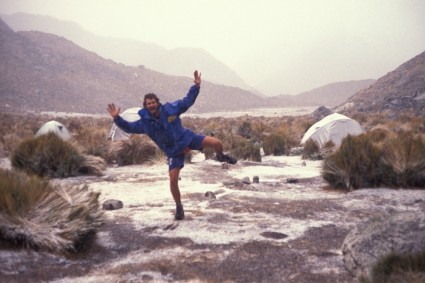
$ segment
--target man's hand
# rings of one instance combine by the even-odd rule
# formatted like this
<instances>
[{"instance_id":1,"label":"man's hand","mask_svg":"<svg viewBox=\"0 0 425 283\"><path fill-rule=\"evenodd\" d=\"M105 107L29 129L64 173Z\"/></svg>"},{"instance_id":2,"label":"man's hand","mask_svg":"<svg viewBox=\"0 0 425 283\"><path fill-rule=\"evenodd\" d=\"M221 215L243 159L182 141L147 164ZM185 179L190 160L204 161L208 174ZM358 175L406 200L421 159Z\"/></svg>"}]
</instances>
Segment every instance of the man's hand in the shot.
<instances>
[{"instance_id":1,"label":"man's hand","mask_svg":"<svg viewBox=\"0 0 425 283\"><path fill-rule=\"evenodd\" d=\"M200 86L201 82L201 74L200 72L198 76L198 72L199 71L195 70L194 75L194 83L198 86Z\"/></svg>"},{"instance_id":2,"label":"man's hand","mask_svg":"<svg viewBox=\"0 0 425 283\"><path fill-rule=\"evenodd\" d=\"M112 103L110 104L108 104L107 110L112 117L113 118L114 118L115 120L116 116L117 118L120 112L120 108L116 108L116 106Z\"/></svg>"}]
</instances>

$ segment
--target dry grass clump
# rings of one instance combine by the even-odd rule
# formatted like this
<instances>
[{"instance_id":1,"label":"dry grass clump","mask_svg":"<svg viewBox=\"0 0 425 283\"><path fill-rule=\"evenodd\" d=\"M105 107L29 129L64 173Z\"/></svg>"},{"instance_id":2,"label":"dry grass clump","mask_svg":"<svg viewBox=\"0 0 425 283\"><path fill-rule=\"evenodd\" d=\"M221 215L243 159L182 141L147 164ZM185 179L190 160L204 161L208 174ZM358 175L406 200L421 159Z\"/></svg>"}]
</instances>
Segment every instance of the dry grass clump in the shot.
<instances>
[{"instance_id":1,"label":"dry grass clump","mask_svg":"<svg viewBox=\"0 0 425 283\"><path fill-rule=\"evenodd\" d=\"M254 142L237 135L233 136L232 137L230 147L229 146L231 155L238 159L250 160L254 161L261 162L261 159L260 144Z\"/></svg>"},{"instance_id":2,"label":"dry grass clump","mask_svg":"<svg viewBox=\"0 0 425 283\"><path fill-rule=\"evenodd\" d=\"M305 143L303 147L302 154L302 159L318 160L320 155L320 148L317 142L316 142L312 139L308 139Z\"/></svg>"},{"instance_id":3,"label":"dry grass clump","mask_svg":"<svg viewBox=\"0 0 425 283\"><path fill-rule=\"evenodd\" d=\"M4 157L8 156L16 148L20 141L27 138L32 137L38 129L38 123L42 123L42 118L34 115L14 115L10 114L0 113L0 148L4 149L0 153L0 157Z\"/></svg>"},{"instance_id":4,"label":"dry grass clump","mask_svg":"<svg viewBox=\"0 0 425 283\"><path fill-rule=\"evenodd\" d=\"M289 142L289 138L286 133L280 132L276 132L265 137L263 141L263 148L265 155L276 155L274 156L288 155L289 153L290 147Z\"/></svg>"},{"instance_id":5,"label":"dry grass clump","mask_svg":"<svg viewBox=\"0 0 425 283\"><path fill-rule=\"evenodd\" d=\"M312 139L308 139L310 140L307 140L302 148L302 159L317 160L322 160L327 156L333 152L334 152L335 148L335 144L330 139L321 149L317 142Z\"/></svg>"},{"instance_id":6,"label":"dry grass clump","mask_svg":"<svg viewBox=\"0 0 425 283\"><path fill-rule=\"evenodd\" d=\"M183 117L182 121L185 126L197 133L214 136L222 141L226 152L233 152L237 147L233 148L235 137L240 143L240 138L244 139L245 149L250 145L254 145L252 154L240 153L239 159L246 159L257 160L255 150L259 143L263 148L266 154L284 155L289 153L290 149L298 146L304 134L315 121L313 117L308 116L254 117L246 115L241 117L233 118L214 117L210 118L195 118ZM139 164L150 160L124 154L125 148L135 148L137 142L129 141L124 144L108 141L108 134L113 122L108 118L74 117L54 118L65 125L73 136L72 140L73 144L81 153L98 156L106 160L109 164L118 163L122 165L131 164ZM361 122L362 126L369 131L374 130L374 136L370 136L373 143L379 146L389 136L408 131L412 131L425 138L425 117L412 117L407 113L393 116L383 113L377 114L353 113L352 117ZM53 118L45 115L23 115L1 114L3 118L0 122L0 156L9 156L21 141L34 136L39 127ZM332 148L328 148L324 151L320 150L318 154L313 154L308 158L324 158ZM206 158L212 157L215 153L205 150ZM159 151L154 154L157 156ZM121 147L122 151L118 152Z\"/></svg>"},{"instance_id":7,"label":"dry grass clump","mask_svg":"<svg viewBox=\"0 0 425 283\"><path fill-rule=\"evenodd\" d=\"M284 155L288 152L286 152L288 146L287 145L287 139L285 135L280 133L274 133L265 137L263 141L263 148L265 155L274 155L279 156Z\"/></svg>"},{"instance_id":8,"label":"dry grass clump","mask_svg":"<svg viewBox=\"0 0 425 283\"><path fill-rule=\"evenodd\" d=\"M384 183L396 187L425 187L425 140L419 137L416 137L412 132L403 133L405 132L398 134L397 138L387 139L383 147L382 162L388 170L384 172Z\"/></svg>"},{"instance_id":9,"label":"dry grass clump","mask_svg":"<svg viewBox=\"0 0 425 283\"><path fill-rule=\"evenodd\" d=\"M111 163L115 163L121 166L135 164L142 164L146 162L152 162L163 156L158 147L145 135L132 135L129 140L123 141L118 141L112 142L108 155L108 161Z\"/></svg>"},{"instance_id":10,"label":"dry grass clump","mask_svg":"<svg viewBox=\"0 0 425 283\"><path fill-rule=\"evenodd\" d=\"M74 186L65 188L51 185L47 180L34 176L29 176L21 172L0 169L0 240L26 247L38 249L40 248L52 251L74 251L82 248L86 245L87 241L101 224L101 214L98 201L99 193L92 193L86 186L78 187Z\"/></svg>"},{"instance_id":11,"label":"dry grass clump","mask_svg":"<svg viewBox=\"0 0 425 283\"><path fill-rule=\"evenodd\" d=\"M384 131L373 131L355 137L349 136L344 139L339 149L325 158L322 169L322 176L332 187L343 189L356 189L368 187L376 187L384 185L391 187L419 187L423 188L425 183L425 140L419 136L409 132L401 132L397 134L390 134Z\"/></svg>"},{"instance_id":12,"label":"dry grass clump","mask_svg":"<svg viewBox=\"0 0 425 283\"><path fill-rule=\"evenodd\" d=\"M49 133L35 138L31 138L26 140L21 143L12 154L11 161L13 167L31 174L35 174L39 176L47 176L55 178L61 178L79 175L79 170L84 159L83 157L72 144L63 140L53 133Z\"/></svg>"},{"instance_id":13,"label":"dry grass clump","mask_svg":"<svg viewBox=\"0 0 425 283\"><path fill-rule=\"evenodd\" d=\"M421 252L422 253L401 255L395 254L390 254L380 259L373 267L370 278L362 277L359 282L366 283L406 282L413 283L420 283L425 282L425 251Z\"/></svg>"},{"instance_id":14,"label":"dry grass clump","mask_svg":"<svg viewBox=\"0 0 425 283\"><path fill-rule=\"evenodd\" d=\"M108 132L103 128L98 129L93 127L88 127L86 128L80 128L76 133L74 137L78 144L81 148L83 153L90 155L98 156L107 159L110 145L110 141L108 139Z\"/></svg>"},{"instance_id":15,"label":"dry grass clump","mask_svg":"<svg viewBox=\"0 0 425 283\"><path fill-rule=\"evenodd\" d=\"M325 158L322 169L322 176L332 187L343 189L356 189L366 187L374 187L382 183L382 174L380 166L380 161L381 153L380 149L376 146L363 134L355 137L349 135L343 140L339 149Z\"/></svg>"}]
</instances>

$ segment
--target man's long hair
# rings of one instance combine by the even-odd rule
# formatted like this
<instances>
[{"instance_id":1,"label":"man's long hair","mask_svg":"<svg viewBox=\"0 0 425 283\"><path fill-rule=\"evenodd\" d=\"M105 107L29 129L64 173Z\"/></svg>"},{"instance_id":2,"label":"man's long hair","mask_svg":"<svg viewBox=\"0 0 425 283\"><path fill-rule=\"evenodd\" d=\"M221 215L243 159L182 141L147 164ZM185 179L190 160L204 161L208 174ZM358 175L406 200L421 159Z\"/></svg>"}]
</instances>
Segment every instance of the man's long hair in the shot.
<instances>
[{"instance_id":1,"label":"man's long hair","mask_svg":"<svg viewBox=\"0 0 425 283\"><path fill-rule=\"evenodd\" d=\"M143 102L143 107L146 108L146 100L149 99L155 99L158 104L159 104L159 99L156 94L152 93L147 93L149 94L145 94Z\"/></svg>"}]
</instances>

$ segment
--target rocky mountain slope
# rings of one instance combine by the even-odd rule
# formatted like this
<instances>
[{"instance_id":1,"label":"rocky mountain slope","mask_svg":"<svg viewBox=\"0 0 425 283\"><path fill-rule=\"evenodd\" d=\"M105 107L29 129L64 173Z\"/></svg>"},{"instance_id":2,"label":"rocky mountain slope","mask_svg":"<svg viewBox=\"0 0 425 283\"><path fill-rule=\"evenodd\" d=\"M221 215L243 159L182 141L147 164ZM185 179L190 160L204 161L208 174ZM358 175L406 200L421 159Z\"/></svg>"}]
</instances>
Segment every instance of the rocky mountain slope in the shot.
<instances>
[{"instance_id":1,"label":"rocky mountain slope","mask_svg":"<svg viewBox=\"0 0 425 283\"><path fill-rule=\"evenodd\" d=\"M156 44L121 38L102 37L89 32L74 22L66 21L62 21L48 16L44 16L21 13L17 13L12 15L0 15L4 22L15 31L39 31L65 37L83 48L94 52L101 56L129 66L134 66L143 65L147 68L169 75L184 76L192 72L194 68L201 69L210 82L247 89L252 91L253 89L240 78L236 73L223 63L204 50L199 48L185 48L167 49Z\"/></svg>"},{"instance_id":2,"label":"rocky mountain slope","mask_svg":"<svg viewBox=\"0 0 425 283\"><path fill-rule=\"evenodd\" d=\"M72 42L62 37L35 31L29 32L15 32L7 26L4 22L0 21L0 95L1 99L0 109L7 111L56 111L90 113L105 113L105 107L108 102L114 101L124 109L136 106L141 104L142 97L145 93L154 92L158 94L163 102L176 100L184 96L193 82L191 78L193 70L184 77L170 76L148 69L143 66L131 67L105 59L76 45ZM205 74L200 97L190 111L198 112L252 108L265 105L263 99L248 91L237 88L209 83Z\"/></svg>"},{"instance_id":3,"label":"rocky mountain slope","mask_svg":"<svg viewBox=\"0 0 425 283\"><path fill-rule=\"evenodd\" d=\"M407 110L419 115L425 115L425 52L423 52L382 77L375 83L369 87L360 91L349 98L343 107L365 112L386 111L399 112L397 111Z\"/></svg>"}]
</instances>

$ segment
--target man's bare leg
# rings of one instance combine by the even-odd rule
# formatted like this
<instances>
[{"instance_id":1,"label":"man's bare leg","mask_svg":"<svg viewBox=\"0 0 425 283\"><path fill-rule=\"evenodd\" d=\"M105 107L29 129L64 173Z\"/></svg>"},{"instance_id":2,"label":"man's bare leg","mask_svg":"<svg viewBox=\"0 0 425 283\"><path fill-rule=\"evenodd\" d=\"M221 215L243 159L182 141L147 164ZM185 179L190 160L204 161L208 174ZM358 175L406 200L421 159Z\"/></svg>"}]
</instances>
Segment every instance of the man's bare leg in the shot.
<instances>
[{"instance_id":1,"label":"man's bare leg","mask_svg":"<svg viewBox=\"0 0 425 283\"><path fill-rule=\"evenodd\" d=\"M181 196L178 184L179 175L180 171L180 168L175 168L169 171L170 185L170 190L174 200L176 204L176 213L175 218L176 220L180 220L184 219L184 212L183 207L181 203Z\"/></svg>"},{"instance_id":2,"label":"man's bare leg","mask_svg":"<svg viewBox=\"0 0 425 283\"><path fill-rule=\"evenodd\" d=\"M216 138L210 136L206 136L203 141L202 143L202 147L205 148L213 148L216 154L219 156L223 155L223 147L221 141Z\"/></svg>"},{"instance_id":3,"label":"man's bare leg","mask_svg":"<svg viewBox=\"0 0 425 283\"><path fill-rule=\"evenodd\" d=\"M210 136L206 136L203 141L202 143L202 147L204 148L208 147L213 148L216 154L217 160L221 162L226 162L232 164L236 164L237 160L229 155L225 155L223 152L223 147L221 141L216 138Z\"/></svg>"},{"instance_id":4,"label":"man's bare leg","mask_svg":"<svg viewBox=\"0 0 425 283\"><path fill-rule=\"evenodd\" d=\"M169 171L170 185L170 190L174 200L175 200L176 203L181 203L181 195L179 189L178 183L180 168L175 168Z\"/></svg>"}]
</instances>

